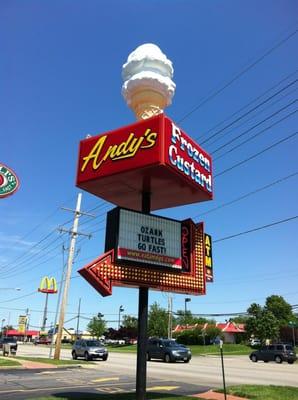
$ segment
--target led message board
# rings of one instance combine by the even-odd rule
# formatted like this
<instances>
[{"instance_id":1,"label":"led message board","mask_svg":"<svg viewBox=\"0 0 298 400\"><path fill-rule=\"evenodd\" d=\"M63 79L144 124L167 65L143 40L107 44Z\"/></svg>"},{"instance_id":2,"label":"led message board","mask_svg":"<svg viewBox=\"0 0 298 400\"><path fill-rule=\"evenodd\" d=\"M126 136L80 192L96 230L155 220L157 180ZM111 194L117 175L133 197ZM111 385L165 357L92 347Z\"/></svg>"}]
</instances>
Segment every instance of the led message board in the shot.
<instances>
[{"instance_id":1,"label":"led message board","mask_svg":"<svg viewBox=\"0 0 298 400\"><path fill-rule=\"evenodd\" d=\"M105 251L114 249L115 260L127 261L135 265L146 266L150 265L181 269L182 268L181 251L181 222L170 219L142 213L120 208L116 208L107 213L106 242Z\"/></svg>"},{"instance_id":2,"label":"led message board","mask_svg":"<svg viewBox=\"0 0 298 400\"><path fill-rule=\"evenodd\" d=\"M156 267L149 265L145 268L141 268L133 262L129 263L118 259L115 255L115 250L110 250L93 261L78 271L102 296L112 295L112 286L139 287L147 287L157 290L196 295L202 295L206 293L205 263L204 260L204 238L203 223L194 224L190 219L182 222L181 238L182 258L182 266L181 270Z\"/></svg>"},{"instance_id":3,"label":"led message board","mask_svg":"<svg viewBox=\"0 0 298 400\"><path fill-rule=\"evenodd\" d=\"M211 157L179 127L170 119L163 114L156 116L119 129L82 140L80 144L77 173L77 186L118 206L141 211L142 195L144 191L151 192L151 210L159 209L203 201L211 200L213 195L212 166Z\"/></svg>"}]
</instances>

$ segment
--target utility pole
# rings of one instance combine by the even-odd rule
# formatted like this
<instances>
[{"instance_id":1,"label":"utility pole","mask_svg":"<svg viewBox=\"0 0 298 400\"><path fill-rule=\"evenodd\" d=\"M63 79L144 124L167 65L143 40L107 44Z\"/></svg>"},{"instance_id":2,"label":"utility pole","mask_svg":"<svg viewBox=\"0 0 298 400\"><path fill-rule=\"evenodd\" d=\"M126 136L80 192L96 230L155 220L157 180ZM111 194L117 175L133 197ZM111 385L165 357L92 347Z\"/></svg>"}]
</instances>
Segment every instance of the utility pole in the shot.
<instances>
[{"instance_id":1,"label":"utility pole","mask_svg":"<svg viewBox=\"0 0 298 400\"><path fill-rule=\"evenodd\" d=\"M26 320L25 329L26 343L28 340L28 334L27 334L29 327L29 308L26 308Z\"/></svg>"},{"instance_id":2,"label":"utility pole","mask_svg":"<svg viewBox=\"0 0 298 400\"><path fill-rule=\"evenodd\" d=\"M168 296L168 339L172 339L172 311L173 301L172 296L170 293Z\"/></svg>"},{"instance_id":3,"label":"utility pole","mask_svg":"<svg viewBox=\"0 0 298 400\"><path fill-rule=\"evenodd\" d=\"M59 228L60 232L68 232L71 236L68 258L65 282L60 312L59 322L55 348L54 359L60 359L61 346L61 342L63 331L66 307L67 303L70 281L75 250L75 246L76 240L78 235L82 235L90 237L92 235L88 235L78 232L78 225L80 215L85 215L94 216L87 213L80 212L82 195L80 192L77 199L76 210L72 210L64 208L65 210L74 212L74 216L73 227L70 231L63 228Z\"/></svg>"},{"instance_id":4,"label":"utility pole","mask_svg":"<svg viewBox=\"0 0 298 400\"><path fill-rule=\"evenodd\" d=\"M77 320L76 334L77 338L79 334L79 329L80 315L81 299L80 297L79 299L78 311Z\"/></svg>"},{"instance_id":5,"label":"utility pole","mask_svg":"<svg viewBox=\"0 0 298 400\"><path fill-rule=\"evenodd\" d=\"M59 287L58 291L58 295L56 309L54 323L53 331L52 333L50 349L49 354L49 358L53 357L52 356L52 352L54 341L55 336L56 332L56 327L58 318L59 308L61 300L61 297L63 285L65 277L65 269L64 254L65 248L63 243L62 248L62 273Z\"/></svg>"}]
</instances>

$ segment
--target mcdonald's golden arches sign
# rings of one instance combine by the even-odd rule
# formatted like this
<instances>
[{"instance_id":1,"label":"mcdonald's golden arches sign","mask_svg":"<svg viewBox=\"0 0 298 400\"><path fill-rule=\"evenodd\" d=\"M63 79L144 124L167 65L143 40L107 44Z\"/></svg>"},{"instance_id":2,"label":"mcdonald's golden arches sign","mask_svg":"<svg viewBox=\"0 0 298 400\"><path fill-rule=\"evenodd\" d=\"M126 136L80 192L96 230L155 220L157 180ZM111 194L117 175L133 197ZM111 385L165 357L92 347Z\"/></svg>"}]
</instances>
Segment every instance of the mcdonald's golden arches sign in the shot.
<instances>
[{"instance_id":1,"label":"mcdonald's golden arches sign","mask_svg":"<svg viewBox=\"0 0 298 400\"><path fill-rule=\"evenodd\" d=\"M50 277L46 276L42 278L38 291L44 293L57 293L57 283L55 278L54 277Z\"/></svg>"}]
</instances>

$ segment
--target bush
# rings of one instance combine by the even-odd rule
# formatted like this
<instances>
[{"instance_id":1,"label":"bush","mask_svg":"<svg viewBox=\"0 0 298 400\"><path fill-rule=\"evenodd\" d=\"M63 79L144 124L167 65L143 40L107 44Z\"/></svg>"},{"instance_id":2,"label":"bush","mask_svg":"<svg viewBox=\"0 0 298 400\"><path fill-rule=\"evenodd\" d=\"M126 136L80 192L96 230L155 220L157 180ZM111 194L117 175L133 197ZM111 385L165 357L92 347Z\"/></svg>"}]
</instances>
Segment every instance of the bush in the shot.
<instances>
[{"instance_id":1,"label":"bush","mask_svg":"<svg viewBox=\"0 0 298 400\"><path fill-rule=\"evenodd\" d=\"M187 330L186 330L176 335L175 335L177 342L186 345L194 345L203 344L203 340L202 333L201 329L195 328L197 329Z\"/></svg>"}]
</instances>

